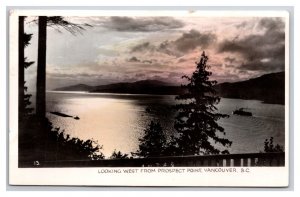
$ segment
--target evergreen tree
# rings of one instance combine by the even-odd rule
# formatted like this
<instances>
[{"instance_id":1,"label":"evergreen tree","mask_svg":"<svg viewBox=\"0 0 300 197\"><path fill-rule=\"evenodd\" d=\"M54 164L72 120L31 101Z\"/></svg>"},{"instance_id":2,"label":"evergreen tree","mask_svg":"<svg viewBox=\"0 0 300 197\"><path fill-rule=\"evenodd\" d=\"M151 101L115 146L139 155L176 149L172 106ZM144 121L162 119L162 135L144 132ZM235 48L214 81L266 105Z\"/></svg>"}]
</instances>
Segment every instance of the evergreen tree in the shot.
<instances>
[{"instance_id":1,"label":"evergreen tree","mask_svg":"<svg viewBox=\"0 0 300 197\"><path fill-rule=\"evenodd\" d=\"M114 150L114 151L110 157L110 159L128 159L128 154L124 153L124 155L122 152Z\"/></svg>"},{"instance_id":2,"label":"evergreen tree","mask_svg":"<svg viewBox=\"0 0 300 197\"><path fill-rule=\"evenodd\" d=\"M24 42L24 26L25 16L19 16L18 27L18 64L19 74L18 78L19 88L19 99L18 103L19 111L19 120L21 120L23 118L25 105L24 100L24 47L25 49Z\"/></svg>"},{"instance_id":3,"label":"evergreen tree","mask_svg":"<svg viewBox=\"0 0 300 197\"><path fill-rule=\"evenodd\" d=\"M32 39L32 34L28 34L24 32L24 24L26 17L24 16L20 16L19 19L19 122L21 123L23 122L23 118L29 114L33 111L33 108L29 107L30 103L31 105L30 98L32 95L27 93L27 88L25 85L25 69L26 69L34 63L33 61L28 61L24 54L25 54L25 49L30 43L31 37Z\"/></svg>"},{"instance_id":4,"label":"evergreen tree","mask_svg":"<svg viewBox=\"0 0 300 197\"><path fill-rule=\"evenodd\" d=\"M33 109L34 108L30 107L31 103L30 99L32 95L27 93L28 91L28 89L26 85L26 81L24 81L24 116L27 116L33 112ZM24 33L24 47L27 47L30 43L31 37L32 39L32 34L30 34ZM34 61L28 61L27 57L24 57L24 68L26 69L32 65L33 63L34 65Z\"/></svg>"},{"instance_id":5,"label":"evergreen tree","mask_svg":"<svg viewBox=\"0 0 300 197\"><path fill-rule=\"evenodd\" d=\"M84 26L93 27L87 23L81 25L67 21L61 16L39 16L37 20L32 21L38 23L38 50L37 67L37 71L36 94L36 115L42 119L46 118L45 117L46 109L46 67L47 35L47 27L51 27L55 29L59 32L61 32L60 28L62 28L74 35L81 33L85 30Z\"/></svg>"},{"instance_id":6,"label":"evergreen tree","mask_svg":"<svg viewBox=\"0 0 300 197\"><path fill-rule=\"evenodd\" d=\"M45 16L39 16L38 25L38 48L37 67L37 71L36 92L36 115L42 119L46 118L45 117L46 109L46 60L47 30L47 17Z\"/></svg>"},{"instance_id":7,"label":"evergreen tree","mask_svg":"<svg viewBox=\"0 0 300 197\"><path fill-rule=\"evenodd\" d=\"M166 139L161 126L160 123L154 123L152 120L151 122L145 130L145 132L144 137L139 139L140 143L138 152L134 154L141 157L154 157L163 156L165 152L166 146Z\"/></svg>"},{"instance_id":8,"label":"evergreen tree","mask_svg":"<svg viewBox=\"0 0 300 197\"><path fill-rule=\"evenodd\" d=\"M269 138L271 139L265 139L264 146L264 152L268 153L271 152L284 152L284 150L283 146L281 146L278 144L277 144L274 146L273 142L274 138L272 137Z\"/></svg>"},{"instance_id":9,"label":"evergreen tree","mask_svg":"<svg viewBox=\"0 0 300 197\"><path fill-rule=\"evenodd\" d=\"M180 135L176 140L178 150L177 154L186 155L215 154L219 154L220 150L215 147L212 143L219 143L224 146L229 147L232 142L227 139L219 137L219 133L225 135L224 128L218 125L217 121L218 119L228 117L228 115L217 113L217 109L215 105L219 103L220 99L216 94L214 87L218 81L208 80L212 73L208 71L209 67L207 64L208 58L203 51L200 60L196 65L196 69L190 77L186 75L182 77L188 80L188 85L181 85L187 90L187 92L176 97L180 104L176 105L178 112L174 126ZM222 153L229 153L225 149Z\"/></svg>"},{"instance_id":10,"label":"evergreen tree","mask_svg":"<svg viewBox=\"0 0 300 197\"><path fill-rule=\"evenodd\" d=\"M19 91L19 150L19 166L28 166L33 165L33 161L37 161L41 162L46 161L66 161L87 159L94 160L104 159L104 156L101 151L102 147L98 142L89 139L85 141L78 138L71 137L63 131L58 128L54 128L51 122L46 117L42 120L34 114L32 114L33 108L29 107L31 103L30 99L32 95L28 94L25 79L25 70L35 62L31 61L28 61L24 51L26 47L30 45L30 41L32 37L32 34L28 34L24 32L24 24L26 17L21 15L19 18ZM62 17L48 17L48 23L53 25L54 21L75 35L76 31L72 29L76 24L65 22Z\"/></svg>"}]
</instances>

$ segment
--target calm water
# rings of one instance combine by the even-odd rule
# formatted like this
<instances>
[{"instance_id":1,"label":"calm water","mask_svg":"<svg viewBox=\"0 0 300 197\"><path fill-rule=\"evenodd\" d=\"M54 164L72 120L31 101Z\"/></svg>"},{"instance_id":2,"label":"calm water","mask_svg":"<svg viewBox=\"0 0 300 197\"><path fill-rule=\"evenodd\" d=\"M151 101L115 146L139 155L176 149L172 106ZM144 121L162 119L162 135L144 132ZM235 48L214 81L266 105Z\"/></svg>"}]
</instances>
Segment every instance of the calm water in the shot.
<instances>
[{"instance_id":1,"label":"calm water","mask_svg":"<svg viewBox=\"0 0 300 197\"><path fill-rule=\"evenodd\" d=\"M151 120L159 120L165 130L165 135L170 136L173 132L173 127L175 112L171 106L175 103L174 96L150 95L135 95L113 94L99 93L93 94L89 93L61 92L47 92L47 116L53 123L55 127L59 127L64 130L72 136L84 139L94 139L104 146L102 151L106 156L110 156L114 149L119 150L124 153L128 153L136 151L138 147L138 138L143 136L143 131ZM265 139L273 136L275 142L284 145L284 105L264 104L259 101L251 100L229 99L222 98L217 107L221 113L230 114L230 117L219 121L219 124L225 128L227 138L234 142L229 150L232 153L241 153L258 152L263 150L263 143ZM253 117L248 117L231 115L233 109L244 107L253 113ZM80 121L70 118L65 118L50 114L49 111L56 111L71 115L80 117Z\"/></svg>"}]
</instances>

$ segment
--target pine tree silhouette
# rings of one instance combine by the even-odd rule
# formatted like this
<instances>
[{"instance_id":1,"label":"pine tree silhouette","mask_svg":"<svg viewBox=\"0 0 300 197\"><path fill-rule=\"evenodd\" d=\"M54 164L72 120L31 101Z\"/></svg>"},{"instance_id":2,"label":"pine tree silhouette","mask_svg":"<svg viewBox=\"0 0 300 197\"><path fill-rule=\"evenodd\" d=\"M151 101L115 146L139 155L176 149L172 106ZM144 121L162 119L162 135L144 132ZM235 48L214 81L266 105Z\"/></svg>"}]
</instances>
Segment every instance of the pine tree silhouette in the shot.
<instances>
[{"instance_id":1,"label":"pine tree silhouette","mask_svg":"<svg viewBox=\"0 0 300 197\"><path fill-rule=\"evenodd\" d=\"M165 154L166 144L166 139L161 126L160 123L156 123L152 121L151 122L145 130L145 133L143 137L139 139L140 143L138 152L133 154L142 157L155 157L162 156Z\"/></svg>"},{"instance_id":2,"label":"pine tree silhouette","mask_svg":"<svg viewBox=\"0 0 300 197\"><path fill-rule=\"evenodd\" d=\"M191 77L185 75L182 77L187 79L189 83L183 86L187 91L187 92L176 97L177 100L181 101L180 104L176 105L178 112L174 126L180 136L175 139L179 150L179 154L184 155L217 154L221 151L215 147L212 143L219 143L227 147L231 146L232 142L227 139L219 137L220 133L225 135L224 128L218 125L217 120L227 117L229 115L218 113L215 105L219 103L220 97L217 96L213 86L217 84L217 81L211 80L209 78L212 73L208 71L209 67L207 64L208 58L203 51L199 62L196 64L196 68ZM228 151L224 149L223 153L228 153Z\"/></svg>"}]
</instances>

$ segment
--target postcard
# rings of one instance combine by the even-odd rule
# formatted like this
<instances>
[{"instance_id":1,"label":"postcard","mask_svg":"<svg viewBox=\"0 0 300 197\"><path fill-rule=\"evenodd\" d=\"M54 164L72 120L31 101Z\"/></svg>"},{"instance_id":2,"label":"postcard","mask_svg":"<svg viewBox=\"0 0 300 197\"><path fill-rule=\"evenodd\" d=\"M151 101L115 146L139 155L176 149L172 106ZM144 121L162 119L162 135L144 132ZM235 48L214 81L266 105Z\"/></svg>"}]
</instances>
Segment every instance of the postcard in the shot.
<instances>
[{"instance_id":1,"label":"postcard","mask_svg":"<svg viewBox=\"0 0 300 197\"><path fill-rule=\"evenodd\" d=\"M13 185L70 185L93 186L211 186L252 187L287 187L289 178L289 13L285 11L241 11L169 10L33 10L11 9L9 15L9 182Z\"/></svg>"}]
</instances>

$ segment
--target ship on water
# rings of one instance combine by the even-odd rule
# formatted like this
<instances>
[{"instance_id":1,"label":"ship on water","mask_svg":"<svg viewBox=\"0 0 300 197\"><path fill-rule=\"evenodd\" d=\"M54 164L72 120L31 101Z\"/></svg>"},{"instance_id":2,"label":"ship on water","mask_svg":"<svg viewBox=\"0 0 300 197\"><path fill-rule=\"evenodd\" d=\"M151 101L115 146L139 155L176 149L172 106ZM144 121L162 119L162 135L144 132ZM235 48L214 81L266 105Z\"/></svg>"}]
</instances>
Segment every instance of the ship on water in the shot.
<instances>
[{"instance_id":1,"label":"ship on water","mask_svg":"<svg viewBox=\"0 0 300 197\"><path fill-rule=\"evenodd\" d=\"M252 116L252 113L244 110L244 108L240 108L235 110L231 113L235 115L248 116Z\"/></svg>"}]
</instances>

